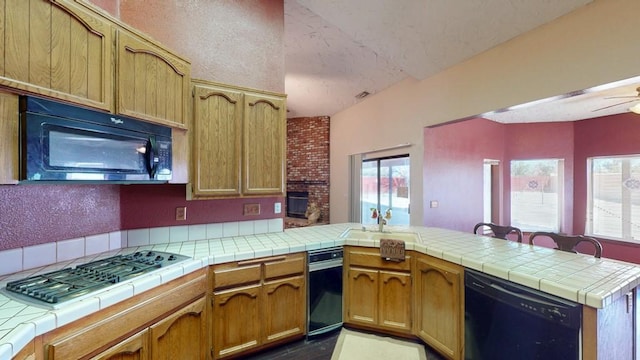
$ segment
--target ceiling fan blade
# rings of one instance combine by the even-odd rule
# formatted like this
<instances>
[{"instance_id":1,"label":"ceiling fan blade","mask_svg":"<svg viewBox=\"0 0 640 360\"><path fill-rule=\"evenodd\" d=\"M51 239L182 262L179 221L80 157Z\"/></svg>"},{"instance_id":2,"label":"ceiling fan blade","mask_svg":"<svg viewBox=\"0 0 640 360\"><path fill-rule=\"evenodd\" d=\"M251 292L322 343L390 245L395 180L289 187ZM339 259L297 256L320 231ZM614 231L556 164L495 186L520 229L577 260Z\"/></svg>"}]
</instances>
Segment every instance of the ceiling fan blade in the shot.
<instances>
[{"instance_id":1,"label":"ceiling fan blade","mask_svg":"<svg viewBox=\"0 0 640 360\"><path fill-rule=\"evenodd\" d=\"M606 97L603 99L619 99L632 98L636 98L640 99L639 95L634 95L636 96L620 96Z\"/></svg>"},{"instance_id":2,"label":"ceiling fan blade","mask_svg":"<svg viewBox=\"0 0 640 360\"><path fill-rule=\"evenodd\" d=\"M636 98L636 99L619 103L618 103L611 105L603 107L593 110L591 111L594 112L610 108L625 104L640 100L640 98Z\"/></svg>"}]
</instances>

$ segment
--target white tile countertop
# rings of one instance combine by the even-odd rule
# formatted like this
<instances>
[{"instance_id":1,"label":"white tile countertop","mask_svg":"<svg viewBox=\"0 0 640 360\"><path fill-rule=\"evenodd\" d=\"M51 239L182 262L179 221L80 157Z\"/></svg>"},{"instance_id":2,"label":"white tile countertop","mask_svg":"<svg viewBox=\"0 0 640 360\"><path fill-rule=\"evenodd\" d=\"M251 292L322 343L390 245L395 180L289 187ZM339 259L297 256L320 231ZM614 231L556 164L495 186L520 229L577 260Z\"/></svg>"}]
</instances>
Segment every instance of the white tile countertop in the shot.
<instances>
[{"instance_id":1,"label":"white tile countertop","mask_svg":"<svg viewBox=\"0 0 640 360\"><path fill-rule=\"evenodd\" d=\"M364 239L359 240L345 239L340 236L347 230L353 228L360 229L363 225L356 223L345 223L289 229L281 232L150 245L120 249L0 277L0 288L4 289L7 282L68 267L119 254L126 254L142 250L164 251L186 255L193 258L130 280L119 283L79 299L66 302L55 309L17 301L0 291L0 359L10 359L35 337L45 333L183 275L213 264L312 250L335 246L350 245L378 247L380 241ZM640 265L605 258L597 259L589 255L567 253L547 248L444 229L423 227L401 227L387 226L384 231L411 232L419 234L419 241L405 243L406 250L414 250L524 285L573 301L596 308L602 308L640 285Z\"/></svg>"}]
</instances>

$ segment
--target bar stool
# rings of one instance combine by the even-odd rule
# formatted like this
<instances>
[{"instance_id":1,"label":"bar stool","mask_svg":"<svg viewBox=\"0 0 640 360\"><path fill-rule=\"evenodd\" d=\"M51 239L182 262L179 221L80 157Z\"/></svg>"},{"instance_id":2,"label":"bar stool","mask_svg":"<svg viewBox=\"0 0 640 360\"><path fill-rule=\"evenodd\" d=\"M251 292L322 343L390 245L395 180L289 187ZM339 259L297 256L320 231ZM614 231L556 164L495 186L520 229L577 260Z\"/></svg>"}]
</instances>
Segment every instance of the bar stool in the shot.
<instances>
[{"instance_id":1,"label":"bar stool","mask_svg":"<svg viewBox=\"0 0 640 360\"><path fill-rule=\"evenodd\" d=\"M478 234L478 229L486 227L490 228L492 233L493 233L492 237L497 238L508 240L507 234L514 233L517 235L517 242L521 243L523 235L522 236L522 231L518 228L511 226L507 226L490 223L484 223L482 222L475 225L474 230L474 234Z\"/></svg>"},{"instance_id":2,"label":"bar stool","mask_svg":"<svg viewBox=\"0 0 640 360\"><path fill-rule=\"evenodd\" d=\"M594 256L597 258L601 258L602 252L602 245L596 238L582 235L567 235L550 232L532 232L529 237L529 244L534 244L534 238L538 236L543 236L551 238L556 243L556 247L555 249L568 252L579 253L574 249L580 242L589 242L594 246L595 250Z\"/></svg>"}]
</instances>

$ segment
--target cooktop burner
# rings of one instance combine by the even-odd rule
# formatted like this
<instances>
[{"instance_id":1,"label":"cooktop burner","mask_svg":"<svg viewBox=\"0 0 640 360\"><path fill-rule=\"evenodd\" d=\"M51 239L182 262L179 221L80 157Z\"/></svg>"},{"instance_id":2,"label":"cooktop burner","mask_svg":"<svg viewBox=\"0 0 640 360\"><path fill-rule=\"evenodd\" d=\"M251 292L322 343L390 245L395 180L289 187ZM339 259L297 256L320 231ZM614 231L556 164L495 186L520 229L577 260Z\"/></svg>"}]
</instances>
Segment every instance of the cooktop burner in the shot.
<instances>
[{"instance_id":1,"label":"cooktop burner","mask_svg":"<svg viewBox=\"0 0 640 360\"><path fill-rule=\"evenodd\" d=\"M189 257L177 254L155 251L141 251L126 255L119 255L79 265L73 268L67 268L6 283L6 290L13 293L48 304L57 304L69 300L74 299L122 281L130 279L135 277L184 260L189 259Z\"/></svg>"}]
</instances>

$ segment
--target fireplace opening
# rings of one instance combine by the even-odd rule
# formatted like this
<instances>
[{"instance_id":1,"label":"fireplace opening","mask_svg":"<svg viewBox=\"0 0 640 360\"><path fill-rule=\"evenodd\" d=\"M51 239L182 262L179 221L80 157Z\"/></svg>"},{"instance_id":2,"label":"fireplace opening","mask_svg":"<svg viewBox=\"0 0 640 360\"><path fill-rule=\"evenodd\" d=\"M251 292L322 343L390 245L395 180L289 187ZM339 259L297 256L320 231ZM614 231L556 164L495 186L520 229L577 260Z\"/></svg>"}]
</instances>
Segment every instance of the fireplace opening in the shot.
<instances>
[{"instance_id":1,"label":"fireplace opening","mask_svg":"<svg viewBox=\"0 0 640 360\"><path fill-rule=\"evenodd\" d=\"M308 199L309 193L306 191L293 191L287 192L286 205L286 215L289 217L301 218L305 218L305 215L308 204Z\"/></svg>"}]
</instances>

